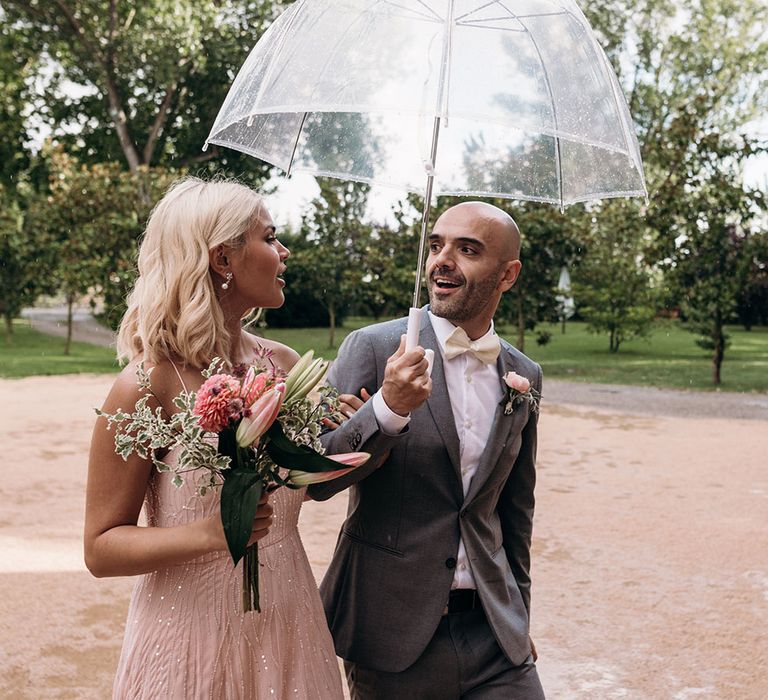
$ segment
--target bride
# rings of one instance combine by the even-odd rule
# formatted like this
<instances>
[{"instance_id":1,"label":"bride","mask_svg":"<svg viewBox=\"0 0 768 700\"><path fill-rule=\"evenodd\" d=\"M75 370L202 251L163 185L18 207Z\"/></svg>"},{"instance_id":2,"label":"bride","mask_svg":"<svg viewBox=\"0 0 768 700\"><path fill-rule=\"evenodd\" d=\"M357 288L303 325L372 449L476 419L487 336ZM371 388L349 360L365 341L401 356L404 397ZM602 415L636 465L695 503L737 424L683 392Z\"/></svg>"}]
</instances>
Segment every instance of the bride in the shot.
<instances>
[{"instance_id":1,"label":"bride","mask_svg":"<svg viewBox=\"0 0 768 700\"><path fill-rule=\"evenodd\" d=\"M84 543L86 565L95 576L138 576L130 604L122 652L114 685L114 698L306 698L334 700L343 697L339 669L315 582L296 527L304 490L279 489L260 502L250 542L260 541L262 613L242 613L242 562L233 568L220 520L218 491L199 496L191 478L177 489L168 474L155 471L151 462L132 455L127 462L115 453L114 436L99 417L93 433L88 473ZM103 406L103 411L130 410L141 396L135 373L139 361L152 368L153 405L168 413L174 411L173 398L183 390L196 391L202 382L201 372L215 356L226 359L230 367L251 360L256 352L272 351L272 360L287 372L299 358L293 350L272 340L256 339L242 329L242 319L255 308L276 308L284 303L282 276L290 253L277 239L274 223L259 194L237 182L208 182L189 177L175 183L152 212L138 253L139 274L118 333L118 355L128 363L116 380ZM147 525L138 524L143 504ZM173 451L163 458L170 463L176 458Z\"/></svg>"}]
</instances>

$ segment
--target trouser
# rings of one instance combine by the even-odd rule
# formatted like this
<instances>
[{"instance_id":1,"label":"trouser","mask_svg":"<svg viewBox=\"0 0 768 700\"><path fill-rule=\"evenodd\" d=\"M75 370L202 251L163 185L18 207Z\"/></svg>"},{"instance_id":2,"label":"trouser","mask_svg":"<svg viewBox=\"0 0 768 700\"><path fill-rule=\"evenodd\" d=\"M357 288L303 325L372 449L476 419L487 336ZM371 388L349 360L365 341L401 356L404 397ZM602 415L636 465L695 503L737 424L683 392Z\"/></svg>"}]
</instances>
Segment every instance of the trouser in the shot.
<instances>
[{"instance_id":1,"label":"trouser","mask_svg":"<svg viewBox=\"0 0 768 700\"><path fill-rule=\"evenodd\" d=\"M417 661L404 671L395 673L377 671L344 661L352 700L540 700L545 698L535 665L530 655L520 666L513 666L497 643L482 607L467 611L444 615L433 638Z\"/></svg>"}]
</instances>

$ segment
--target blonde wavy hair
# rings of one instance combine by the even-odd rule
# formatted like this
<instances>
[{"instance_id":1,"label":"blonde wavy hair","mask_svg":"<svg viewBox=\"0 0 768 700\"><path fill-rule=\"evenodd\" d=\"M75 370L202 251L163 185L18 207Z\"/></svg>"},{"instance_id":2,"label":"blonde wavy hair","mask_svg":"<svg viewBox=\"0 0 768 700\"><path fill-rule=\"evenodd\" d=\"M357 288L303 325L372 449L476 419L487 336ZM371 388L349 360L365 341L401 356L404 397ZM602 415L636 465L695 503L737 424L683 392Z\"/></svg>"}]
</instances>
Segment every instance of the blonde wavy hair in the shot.
<instances>
[{"instance_id":1,"label":"blonde wavy hair","mask_svg":"<svg viewBox=\"0 0 768 700\"><path fill-rule=\"evenodd\" d=\"M138 255L138 277L127 301L127 310L121 322L117 338L117 357L122 361L138 358L153 364L168 359L177 359L195 367L206 367L214 357L230 358L232 343L216 294L209 261L209 251L222 244L235 248L245 245L245 234L263 206L263 198L253 190L235 181L205 181L195 177L186 177L175 182L153 209L144 232Z\"/></svg>"}]
</instances>

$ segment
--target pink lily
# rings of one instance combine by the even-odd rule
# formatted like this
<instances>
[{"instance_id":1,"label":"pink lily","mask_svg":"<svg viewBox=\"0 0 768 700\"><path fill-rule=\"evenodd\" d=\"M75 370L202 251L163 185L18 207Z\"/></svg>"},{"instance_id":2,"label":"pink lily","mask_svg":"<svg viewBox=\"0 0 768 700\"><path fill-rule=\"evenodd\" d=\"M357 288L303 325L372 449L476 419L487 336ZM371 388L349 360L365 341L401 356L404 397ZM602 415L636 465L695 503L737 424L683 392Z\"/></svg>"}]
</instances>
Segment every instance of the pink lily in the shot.
<instances>
[{"instance_id":1,"label":"pink lily","mask_svg":"<svg viewBox=\"0 0 768 700\"><path fill-rule=\"evenodd\" d=\"M282 405L285 394L285 383L281 382L265 393L250 406L251 416L242 419L237 429L236 438L239 447L248 447L255 443L269 428L276 418Z\"/></svg>"},{"instance_id":2,"label":"pink lily","mask_svg":"<svg viewBox=\"0 0 768 700\"><path fill-rule=\"evenodd\" d=\"M352 471L368 461L370 454L365 452L356 452L334 455L326 455L326 457L348 467L338 470L319 472L307 472L300 470L291 470L289 473L289 479L292 484L296 486L306 486L311 484L320 483L334 479L344 475Z\"/></svg>"}]
</instances>

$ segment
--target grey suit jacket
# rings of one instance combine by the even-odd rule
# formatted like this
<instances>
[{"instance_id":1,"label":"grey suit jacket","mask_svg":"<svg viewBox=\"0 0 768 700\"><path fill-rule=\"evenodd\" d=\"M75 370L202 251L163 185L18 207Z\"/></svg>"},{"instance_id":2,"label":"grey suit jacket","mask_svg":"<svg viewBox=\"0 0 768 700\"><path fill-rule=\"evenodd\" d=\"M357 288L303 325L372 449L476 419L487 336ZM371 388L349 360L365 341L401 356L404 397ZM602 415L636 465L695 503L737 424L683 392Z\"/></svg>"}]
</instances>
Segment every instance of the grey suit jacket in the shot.
<instances>
[{"instance_id":1,"label":"grey suit jacket","mask_svg":"<svg viewBox=\"0 0 768 700\"><path fill-rule=\"evenodd\" d=\"M322 438L330 453L364 449L374 455L367 464L346 477L310 487L310 496L321 501L350 486L348 515L342 527L332 561L320 589L338 656L366 667L387 672L403 671L418 659L435 632L448 599L461 533L487 618L499 644L512 663L518 666L529 654L530 549L534 503L537 416L524 401L516 404L510 416L504 414L508 391L497 408L488 442L465 499L460 474L459 442L447 390L439 347L425 308L422 312L421 346L435 349L432 393L426 404L412 413L409 427L400 435L388 436L380 431L370 401L338 429ZM358 393L363 386L372 394L381 386L387 358L394 352L407 325L404 318L359 330L346 337L328 380L343 393ZM500 377L511 369L529 378L535 390L541 391L541 368L504 341L497 365Z\"/></svg>"}]
</instances>

